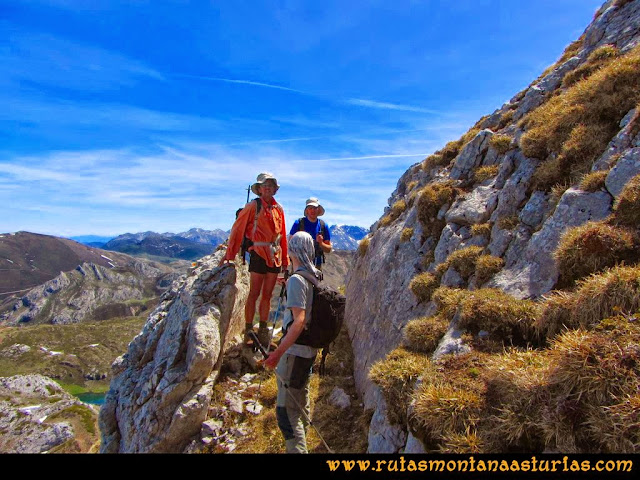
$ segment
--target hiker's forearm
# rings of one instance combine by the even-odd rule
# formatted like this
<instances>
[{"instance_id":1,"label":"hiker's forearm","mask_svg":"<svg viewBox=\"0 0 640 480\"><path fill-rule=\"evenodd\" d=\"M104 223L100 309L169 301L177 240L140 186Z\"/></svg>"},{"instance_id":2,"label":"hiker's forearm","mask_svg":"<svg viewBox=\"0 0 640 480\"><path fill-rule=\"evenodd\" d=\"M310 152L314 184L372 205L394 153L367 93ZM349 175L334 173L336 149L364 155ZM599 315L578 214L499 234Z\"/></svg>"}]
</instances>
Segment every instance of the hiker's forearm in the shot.
<instances>
[{"instance_id":1,"label":"hiker's forearm","mask_svg":"<svg viewBox=\"0 0 640 480\"><path fill-rule=\"evenodd\" d=\"M332 249L332 247L331 242L327 241L324 241L319 243L320 248L322 249L324 253L330 253Z\"/></svg>"},{"instance_id":2,"label":"hiker's forearm","mask_svg":"<svg viewBox=\"0 0 640 480\"><path fill-rule=\"evenodd\" d=\"M305 309L293 307L292 310L294 320L287 332L287 333L278 347L274 352L276 354L280 357L290 346L294 344L304 329L305 319Z\"/></svg>"}]
</instances>

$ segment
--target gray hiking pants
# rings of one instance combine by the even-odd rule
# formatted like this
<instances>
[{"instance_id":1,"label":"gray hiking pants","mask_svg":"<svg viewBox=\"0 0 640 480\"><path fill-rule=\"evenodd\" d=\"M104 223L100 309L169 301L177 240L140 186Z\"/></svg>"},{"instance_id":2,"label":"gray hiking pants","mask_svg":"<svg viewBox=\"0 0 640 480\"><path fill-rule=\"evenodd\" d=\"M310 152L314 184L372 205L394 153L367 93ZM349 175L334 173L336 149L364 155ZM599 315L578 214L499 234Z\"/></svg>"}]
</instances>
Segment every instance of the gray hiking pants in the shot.
<instances>
[{"instance_id":1,"label":"gray hiking pants","mask_svg":"<svg viewBox=\"0 0 640 480\"><path fill-rule=\"evenodd\" d=\"M278 391L276 403L276 414L278 425L284 437L287 453L308 453L306 442L306 429L308 425L307 419L310 415L309 378L315 357L311 358L300 357L285 353L281 358L276 368L278 376L277 381Z\"/></svg>"}]
</instances>

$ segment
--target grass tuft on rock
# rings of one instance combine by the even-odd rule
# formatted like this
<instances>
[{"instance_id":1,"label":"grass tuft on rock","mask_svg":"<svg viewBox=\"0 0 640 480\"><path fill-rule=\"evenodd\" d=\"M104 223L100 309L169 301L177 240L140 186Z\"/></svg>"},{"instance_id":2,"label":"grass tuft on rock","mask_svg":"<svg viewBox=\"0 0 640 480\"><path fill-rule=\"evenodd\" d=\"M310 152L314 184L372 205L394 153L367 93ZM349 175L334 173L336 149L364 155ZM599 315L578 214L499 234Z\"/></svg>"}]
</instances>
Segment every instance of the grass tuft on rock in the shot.
<instances>
[{"instance_id":1,"label":"grass tuft on rock","mask_svg":"<svg viewBox=\"0 0 640 480\"><path fill-rule=\"evenodd\" d=\"M432 183L423 188L420 193L417 204L417 211L418 219L423 226L427 227L436 220L437 214L444 205L452 203L456 195L456 190L453 186L453 182Z\"/></svg>"},{"instance_id":2,"label":"grass tuft on rock","mask_svg":"<svg viewBox=\"0 0 640 480\"><path fill-rule=\"evenodd\" d=\"M363 257L365 256L369 246L370 242L370 237L367 236L360 241L358 245L358 250L359 256Z\"/></svg>"},{"instance_id":3,"label":"grass tuft on rock","mask_svg":"<svg viewBox=\"0 0 640 480\"><path fill-rule=\"evenodd\" d=\"M438 277L431 273L425 272L418 275L411 280L409 287L420 303L421 302L425 302L430 300L432 294L439 285L440 281Z\"/></svg>"},{"instance_id":4,"label":"grass tuft on rock","mask_svg":"<svg viewBox=\"0 0 640 480\"><path fill-rule=\"evenodd\" d=\"M627 228L609 225L603 222L589 222L580 226L569 229L563 235L554 253L559 273L558 287L572 286L576 281L589 275L614 266L622 262L637 261L639 244L637 235L634 231Z\"/></svg>"},{"instance_id":5,"label":"grass tuft on rock","mask_svg":"<svg viewBox=\"0 0 640 480\"><path fill-rule=\"evenodd\" d=\"M442 264L438 265L436 271L436 275L442 276L449 268L452 268L458 272L463 279L468 280L471 275L476 271L476 263L482 254L483 250L483 247L475 246L470 246L465 248L452 252Z\"/></svg>"},{"instance_id":6,"label":"grass tuft on rock","mask_svg":"<svg viewBox=\"0 0 640 480\"><path fill-rule=\"evenodd\" d=\"M401 242L406 242L410 241L411 237L413 236L414 230L413 228L404 228L401 234L400 239Z\"/></svg>"},{"instance_id":7,"label":"grass tuft on rock","mask_svg":"<svg viewBox=\"0 0 640 480\"><path fill-rule=\"evenodd\" d=\"M475 265L475 285L480 286L487 282L504 267L504 259L490 255L482 255L477 258Z\"/></svg>"},{"instance_id":8,"label":"grass tuft on rock","mask_svg":"<svg viewBox=\"0 0 640 480\"><path fill-rule=\"evenodd\" d=\"M604 66L612 59L619 55L618 49L612 45L603 45L592 52L587 59L585 63L565 75L562 82L562 87L565 88L569 87L577 82L585 79Z\"/></svg>"},{"instance_id":9,"label":"grass tuft on rock","mask_svg":"<svg viewBox=\"0 0 640 480\"><path fill-rule=\"evenodd\" d=\"M488 222L480 224L475 224L471 226L471 234L474 236L482 236L488 239L491 235L492 225Z\"/></svg>"},{"instance_id":10,"label":"grass tuft on rock","mask_svg":"<svg viewBox=\"0 0 640 480\"><path fill-rule=\"evenodd\" d=\"M611 138L618 132L620 119L640 101L640 47L636 47L625 55L607 59L606 64L587 78L576 83L527 115L520 123L527 129L519 141L523 152L526 156L543 160L537 169L532 180L532 188L547 191L555 184L566 182L573 183L590 170L594 160L603 152Z\"/></svg>"},{"instance_id":11,"label":"grass tuft on rock","mask_svg":"<svg viewBox=\"0 0 640 480\"><path fill-rule=\"evenodd\" d=\"M459 326L475 334L483 330L488 332L495 338L499 338L508 344L526 346L533 338L533 323L536 317L537 309L535 302L517 299L497 289L484 288L473 291L468 291L460 301L459 310Z\"/></svg>"},{"instance_id":12,"label":"grass tuft on rock","mask_svg":"<svg viewBox=\"0 0 640 480\"><path fill-rule=\"evenodd\" d=\"M584 175L580 182L579 187L582 190L588 192L597 192L605 187L605 181L609 171L596 171Z\"/></svg>"},{"instance_id":13,"label":"grass tuft on rock","mask_svg":"<svg viewBox=\"0 0 640 480\"><path fill-rule=\"evenodd\" d=\"M388 354L385 359L375 363L369 371L369 377L375 384L379 386L387 403L389 420L394 424L406 425L407 420L407 410L413 389L417 380L425 371L433 368L431 362L427 356L411 352L403 348L397 348Z\"/></svg>"},{"instance_id":14,"label":"grass tuft on rock","mask_svg":"<svg viewBox=\"0 0 640 480\"><path fill-rule=\"evenodd\" d=\"M490 146L492 147L501 155L505 154L511 147L512 139L509 135L497 134L492 136L489 142Z\"/></svg>"},{"instance_id":15,"label":"grass tuft on rock","mask_svg":"<svg viewBox=\"0 0 640 480\"><path fill-rule=\"evenodd\" d=\"M630 180L626 184L615 203L613 209L613 223L638 229L640 226L640 174L635 176Z\"/></svg>"},{"instance_id":16,"label":"grass tuft on rock","mask_svg":"<svg viewBox=\"0 0 640 480\"><path fill-rule=\"evenodd\" d=\"M403 345L409 350L420 353L429 354L434 352L439 342L445 334L449 326L449 320L443 316L439 315L428 317L423 317L409 321L405 326L403 330Z\"/></svg>"},{"instance_id":17,"label":"grass tuft on rock","mask_svg":"<svg viewBox=\"0 0 640 480\"><path fill-rule=\"evenodd\" d=\"M475 182L480 183L495 177L499 171L499 165L492 165L490 166L484 166L480 167L473 172L473 177Z\"/></svg>"}]
</instances>

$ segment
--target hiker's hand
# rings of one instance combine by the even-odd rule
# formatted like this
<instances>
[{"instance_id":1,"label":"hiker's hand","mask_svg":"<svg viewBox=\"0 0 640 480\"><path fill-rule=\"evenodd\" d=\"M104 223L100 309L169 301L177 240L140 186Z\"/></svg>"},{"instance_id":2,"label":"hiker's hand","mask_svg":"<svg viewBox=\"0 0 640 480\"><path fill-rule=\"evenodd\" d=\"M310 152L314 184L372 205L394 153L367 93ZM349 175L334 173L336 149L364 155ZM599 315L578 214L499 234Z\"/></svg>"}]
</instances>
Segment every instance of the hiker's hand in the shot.
<instances>
[{"instance_id":1,"label":"hiker's hand","mask_svg":"<svg viewBox=\"0 0 640 480\"><path fill-rule=\"evenodd\" d=\"M270 353L268 357L265 359L263 363L266 368L271 369L275 369L280 359L281 355L276 353L276 351Z\"/></svg>"},{"instance_id":2,"label":"hiker's hand","mask_svg":"<svg viewBox=\"0 0 640 480\"><path fill-rule=\"evenodd\" d=\"M316 241L320 244L324 243L324 239L322 234L318 234L316 237Z\"/></svg>"},{"instance_id":3,"label":"hiker's hand","mask_svg":"<svg viewBox=\"0 0 640 480\"><path fill-rule=\"evenodd\" d=\"M228 259L225 257L223 257L220 261L218 265L219 267L223 265L228 263L232 263L232 260Z\"/></svg>"}]
</instances>

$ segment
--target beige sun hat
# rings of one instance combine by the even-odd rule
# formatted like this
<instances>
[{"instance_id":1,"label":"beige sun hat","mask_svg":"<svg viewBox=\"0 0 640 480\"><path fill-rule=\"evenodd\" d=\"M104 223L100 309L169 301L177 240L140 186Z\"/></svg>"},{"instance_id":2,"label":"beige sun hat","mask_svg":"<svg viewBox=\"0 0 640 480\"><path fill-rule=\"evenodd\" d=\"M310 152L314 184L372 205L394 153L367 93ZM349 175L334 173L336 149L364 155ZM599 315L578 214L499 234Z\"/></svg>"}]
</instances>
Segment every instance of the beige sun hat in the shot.
<instances>
[{"instance_id":1,"label":"beige sun hat","mask_svg":"<svg viewBox=\"0 0 640 480\"><path fill-rule=\"evenodd\" d=\"M324 208L320 205L318 199L314 197L312 197L308 199L307 198L305 207L304 212L306 215L306 211L307 207L311 206L319 208L318 209L318 216L322 216L325 212Z\"/></svg>"},{"instance_id":2,"label":"beige sun hat","mask_svg":"<svg viewBox=\"0 0 640 480\"><path fill-rule=\"evenodd\" d=\"M275 182L276 186L274 194L278 191L279 187L280 187L275 176L273 174L266 172L262 172L257 177L257 181L251 187L251 191L255 194L259 196L260 194L258 190L258 187L268 180L272 180Z\"/></svg>"}]
</instances>

